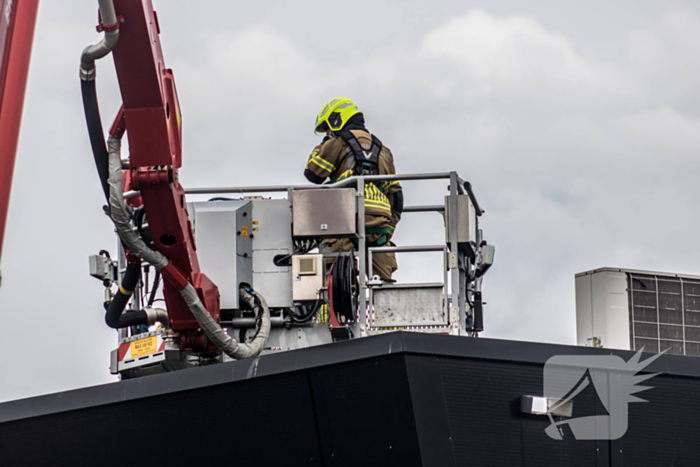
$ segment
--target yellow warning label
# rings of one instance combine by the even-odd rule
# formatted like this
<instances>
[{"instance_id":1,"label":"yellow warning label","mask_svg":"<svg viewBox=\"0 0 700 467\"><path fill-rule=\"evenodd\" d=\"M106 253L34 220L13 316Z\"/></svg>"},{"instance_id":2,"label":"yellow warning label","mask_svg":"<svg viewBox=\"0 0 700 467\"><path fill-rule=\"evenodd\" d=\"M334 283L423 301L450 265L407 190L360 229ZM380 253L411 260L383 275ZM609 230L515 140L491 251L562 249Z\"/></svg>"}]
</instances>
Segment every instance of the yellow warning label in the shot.
<instances>
[{"instance_id":1,"label":"yellow warning label","mask_svg":"<svg viewBox=\"0 0 700 467\"><path fill-rule=\"evenodd\" d=\"M248 226L244 225L242 227L242 232L241 230L242 236L247 237L248 235Z\"/></svg>"},{"instance_id":2,"label":"yellow warning label","mask_svg":"<svg viewBox=\"0 0 700 467\"><path fill-rule=\"evenodd\" d=\"M253 221L252 223L253 225L257 225L260 223L257 221Z\"/></svg>"},{"instance_id":3,"label":"yellow warning label","mask_svg":"<svg viewBox=\"0 0 700 467\"><path fill-rule=\"evenodd\" d=\"M253 230L254 231L258 231L259 229L257 227L253 227L252 231Z\"/></svg>"},{"instance_id":4,"label":"yellow warning label","mask_svg":"<svg viewBox=\"0 0 700 467\"><path fill-rule=\"evenodd\" d=\"M135 358L154 353L157 351L157 336L153 336L148 338L138 340L131 343L131 358Z\"/></svg>"}]
</instances>

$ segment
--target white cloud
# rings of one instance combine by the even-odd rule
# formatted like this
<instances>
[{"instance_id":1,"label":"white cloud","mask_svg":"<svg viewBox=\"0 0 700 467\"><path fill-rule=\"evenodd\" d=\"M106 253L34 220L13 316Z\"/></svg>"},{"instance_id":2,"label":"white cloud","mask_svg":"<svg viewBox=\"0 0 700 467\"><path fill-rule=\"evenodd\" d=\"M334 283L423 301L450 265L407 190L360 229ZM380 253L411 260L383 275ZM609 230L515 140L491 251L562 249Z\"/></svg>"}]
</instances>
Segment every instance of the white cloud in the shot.
<instances>
[{"instance_id":1,"label":"white cloud","mask_svg":"<svg viewBox=\"0 0 700 467\"><path fill-rule=\"evenodd\" d=\"M611 67L586 60L579 55L570 41L565 37L548 31L532 18L522 16L499 18L480 10L473 10L465 15L454 19L432 32L424 39L421 52L428 57L449 60L483 92L494 91L501 87L531 88L553 86L560 89L578 93L609 91L628 94L629 88L616 70Z\"/></svg>"},{"instance_id":2,"label":"white cloud","mask_svg":"<svg viewBox=\"0 0 700 467\"><path fill-rule=\"evenodd\" d=\"M684 115L669 106L658 110L647 111L621 117L613 122L614 127L624 132L643 144L653 145L659 157L667 161L674 158L684 158L691 157L697 160L697 155L700 151L700 119Z\"/></svg>"}]
</instances>

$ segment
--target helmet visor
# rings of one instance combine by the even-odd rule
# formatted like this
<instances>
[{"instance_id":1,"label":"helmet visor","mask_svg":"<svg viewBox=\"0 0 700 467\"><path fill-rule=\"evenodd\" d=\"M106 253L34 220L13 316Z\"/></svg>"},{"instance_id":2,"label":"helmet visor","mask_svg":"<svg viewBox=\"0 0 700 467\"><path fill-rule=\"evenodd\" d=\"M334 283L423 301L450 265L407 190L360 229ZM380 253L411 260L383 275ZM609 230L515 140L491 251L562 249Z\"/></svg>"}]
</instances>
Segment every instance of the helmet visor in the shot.
<instances>
[{"instance_id":1,"label":"helmet visor","mask_svg":"<svg viewBox=\"0 0 700 467\"><path fill-rule=\"evenodd\" d=\"M328 123L324 120L317 124L315 128L315 133L319 135L324 134L329 130L329 128Z\"/></svg>"}]
</instances>

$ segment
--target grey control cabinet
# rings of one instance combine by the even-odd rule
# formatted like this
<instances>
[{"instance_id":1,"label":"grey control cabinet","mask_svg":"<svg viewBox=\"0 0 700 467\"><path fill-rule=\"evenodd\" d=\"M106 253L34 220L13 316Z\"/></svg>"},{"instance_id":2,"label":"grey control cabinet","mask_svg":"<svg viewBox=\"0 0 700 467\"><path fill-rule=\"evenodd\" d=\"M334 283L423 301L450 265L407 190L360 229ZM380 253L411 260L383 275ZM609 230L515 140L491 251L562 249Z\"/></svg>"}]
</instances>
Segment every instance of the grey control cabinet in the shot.
<instances>
[{"instance_id":1,"label":"grey control cabinet","mask_svg":"<svg viewBox=\"0 0 700 467\"><path fill-rule=\"evenodd\" d=\"M457 239L460 249L467 248L470 242L477 242L477 238L478 222L475 208L469 196L467 195L457 195ZM448 195L445 198L445 219L446 227L445 232L446 238L446 242L449 246L451 241L449 225L452 214L450 207L450 199Z\"/></svg>"},{"instance_id":2,"label":"grey control cabinet","mask_svg":"<svg viewBox=\"0 0 700 467\"><path fill-rule=\"evenodd\" d=\"M217 286L220 293L220 309L239 309L239 288L241 283L253 284L253 256L251 235L253 232L252 203L248 200L221 201L188 203L188 209L193 228L200 268Z\"/></svg>"},{"instance_id":3,"label":"grey control cabinet","mask_svg":"<svg viewBox=\"0 0 700 467\"><path fill-rule=\"evenodd\" d=\"M293 251L293 245L291 232L292 216L292 208L288 199L255 199L251 201L253 205L253 230L252 234L253 256L253 288L265 298L269 308L284 308L293 306L292 295L292 276L291 266L278 266L274 263L276 257L291 255Z\"/></svg>"}]
</instances>

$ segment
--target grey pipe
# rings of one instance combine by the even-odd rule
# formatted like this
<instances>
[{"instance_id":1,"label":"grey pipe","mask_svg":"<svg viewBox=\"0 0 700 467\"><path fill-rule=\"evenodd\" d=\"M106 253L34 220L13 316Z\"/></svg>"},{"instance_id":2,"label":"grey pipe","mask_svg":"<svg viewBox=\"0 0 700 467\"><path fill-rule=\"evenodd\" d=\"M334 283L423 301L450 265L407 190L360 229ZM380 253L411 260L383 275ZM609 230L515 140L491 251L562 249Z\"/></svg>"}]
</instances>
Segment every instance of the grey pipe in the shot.
<instances>
[{"instance_id":1,"label":"grey pipe","mask_svg":"<svg viewBox=\"0 0 700 467\"><path fill-rule=\"evenodd\" d=\"M252 328L257 327L256 318L245 317L243 318L234 318L229 321L222 321L222 325L230 326L236 328ZM285 326L285 319L280 316L278 317L271 317L271 327L281 327Z\"/></svg>"},{"instance_id":2,"label":"grey pipe","mask_svg":"<svg viewBox=\"0 0 700 467\"><path fill-rule=\"evenodd\" d=\"M86 81L95 80L95 60L102 58L111 52L117 44L119 36L119 29L115 31L105 31L104 37L99 43L86 47L83 51L81 57L80 78ZM113 0L99 0L99 10L103 25L108 27L116 24L118 20L114 7Z\"/></svg>"},{"instance_id":3,"label":"grey pipe","mask_svg":"<svg viewBox=\"0 0 700 467\"><path fill-rule=\"evenodd\" d=\"M165 309L159 308L146 307L142 310L145 311L148 319L148 326L158 322L162 323L165 328L169 327L169 317Z\"/></svg>"},{"instance_id":4,"label":"grey pipe","mask_svg":"<svg viewBox=\"0 0 700 467\"><path fill-rule=\"evenodd\" d=\"M264 348L270 333L271 324L270 311L263 296L257 295L260 300L262 309L262 325L257 335L250 344L243 344L228 336L201 303L193 286L189 284L180 292L207 337L220 349L229 356L236 359L246 358L258 355ZM240 299L245 302L254 310L257 306L253 295L240 288Z\"/></svg>"}]
</instances>

